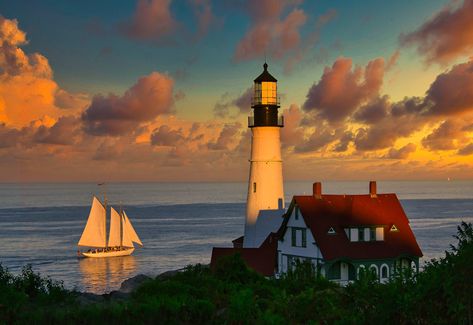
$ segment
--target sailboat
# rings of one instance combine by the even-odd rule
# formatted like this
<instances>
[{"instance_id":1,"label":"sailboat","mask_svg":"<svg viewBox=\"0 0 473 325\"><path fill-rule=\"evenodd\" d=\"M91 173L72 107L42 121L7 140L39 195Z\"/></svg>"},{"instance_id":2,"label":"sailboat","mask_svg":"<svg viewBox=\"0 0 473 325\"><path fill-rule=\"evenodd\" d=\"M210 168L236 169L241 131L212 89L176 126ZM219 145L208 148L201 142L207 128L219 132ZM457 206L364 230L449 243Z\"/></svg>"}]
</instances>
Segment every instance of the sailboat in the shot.
<instances>
[{"instance_id":1,"label":"sailboat","mask_svg":"<svg viewBox=\"0 0 473 325\"><path fill-rule=\"evenodd\" d=\"M120 213L116 211L113 207L110 207L110 229L108 239L106 237L106 206L103 205L98 198L94 196L92 201L92 205L87 222L81 237L78 243L78 247L89 247L90 249L84 252L78 251L79 256L96 258L99 257L105 257L126 256L131 254L135 251L134 242L142 247L143 245L124 210L120 209Z\"/></svg>"}]
</instances>

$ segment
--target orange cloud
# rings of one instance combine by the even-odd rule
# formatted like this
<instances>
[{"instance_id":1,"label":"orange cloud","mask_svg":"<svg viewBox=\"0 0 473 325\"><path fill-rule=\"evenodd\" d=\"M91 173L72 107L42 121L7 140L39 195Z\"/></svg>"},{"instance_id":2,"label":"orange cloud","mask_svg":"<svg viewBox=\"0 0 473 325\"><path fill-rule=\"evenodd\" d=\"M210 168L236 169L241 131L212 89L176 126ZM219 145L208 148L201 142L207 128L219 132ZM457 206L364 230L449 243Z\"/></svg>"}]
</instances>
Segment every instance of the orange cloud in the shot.
<instances>
[{"instance_id":1,"label":"orange cloud","mask_svg":"<svg viewBox=\"0 0 473 325\"><path fill-rule=\"evenodd\" d=\"M6 19L0 16L0 121L16 127L22 127L28 125L32 120L41 119L47 116L56 119L63 114L56 105L57 95L69 97L72 102L69 106L83 106L88 100L86 96L82 94L80 98L76 98L76 94L72 94L61 89L53 79L53 74L47 58L38 53L26 54L20 47L27 43L25 32L19 29L17 20Z\"/></svg>"}]
</instances>

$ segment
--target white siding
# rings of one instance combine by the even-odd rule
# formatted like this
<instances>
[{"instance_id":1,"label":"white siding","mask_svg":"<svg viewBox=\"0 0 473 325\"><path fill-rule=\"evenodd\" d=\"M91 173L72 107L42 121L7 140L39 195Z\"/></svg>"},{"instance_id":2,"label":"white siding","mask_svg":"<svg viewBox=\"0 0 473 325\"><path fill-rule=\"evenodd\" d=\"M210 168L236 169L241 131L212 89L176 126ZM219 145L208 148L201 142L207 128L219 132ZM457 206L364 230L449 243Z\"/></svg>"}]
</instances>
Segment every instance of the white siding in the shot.
<instances>
[{"instance_id":1,"label":"white siding","mask_svg":"<svg viewBox=\"0 0 473 325\"><path fill-rule=\"evenodd\" d=\"M307 227L301 214L300 213L297 221L295 218L295 207L287 224L288 228L285 233L283 239L278 241L278 251L281 256L279 259L280 262L279 267L279 273L286 273L288 270L288 256L293 256L299 258L300 260L307 259L312 259L312 262L315 266L317 259L322 259L321 252L316 244L311 232ZM292 229L293 227L306 229L306 247L292 247ZM297 240L298 240L297 244L302 243L302 236L299 230Z\"/></svg>"}]
</instances>

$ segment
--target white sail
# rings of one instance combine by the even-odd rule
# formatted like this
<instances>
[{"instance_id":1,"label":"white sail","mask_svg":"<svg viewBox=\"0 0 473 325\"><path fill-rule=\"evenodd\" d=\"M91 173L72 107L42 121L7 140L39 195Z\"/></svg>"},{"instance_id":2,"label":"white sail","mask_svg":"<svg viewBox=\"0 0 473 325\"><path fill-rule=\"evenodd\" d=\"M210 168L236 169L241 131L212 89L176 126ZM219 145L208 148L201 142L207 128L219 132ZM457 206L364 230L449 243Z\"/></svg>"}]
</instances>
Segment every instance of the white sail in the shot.
<instances>
[{"instance_id":1,"label":"white sail","mask_svg":"<svg viewBox=\"0 0 473 325\"><path fill-rule=\"evenodd\" d=\"M92 204L87 223L80 239L77 246L100 247L106 247L106 220L105 218L106 212L104 207L94 195L93 199Z\"/></svg>"},{"instance_id":2,"label":"white sail","mask_svg":"<svg viewBox=\"0 0 473 325\"><path fill-rule=\"evenodd\" d=\"M111 209L110 222L110 231L109 235L108 244L109 247L120 246L121 244L121 220L120 216L116 210L112 207Z\"/></svg>"},{"instance_id":3,"label":"white sail","mask_svg":"<svg viewBox=\"0 0 473 325\"><path fill-rule=\"evenodd\" d=\"M127 222L126 224L125 216L123 214L122 217L122 246L125 247L134 247L129 231L128 227L126 227Z\"/></svg>"},{"instance_id":4,"label":"white sail","mask_svg":"<svg viewBox=\"0 0 473 325\"><path fill-rule=\"evenodd\" d=\"M131 240L141 246L143 246L142 242L141 241L133 227L130 220L129 219L126 214L124 210L123 212L124 220L125 221L123 224L123 228L127 228L127 232L129 235Z\"/></svg>"}]
</instances>

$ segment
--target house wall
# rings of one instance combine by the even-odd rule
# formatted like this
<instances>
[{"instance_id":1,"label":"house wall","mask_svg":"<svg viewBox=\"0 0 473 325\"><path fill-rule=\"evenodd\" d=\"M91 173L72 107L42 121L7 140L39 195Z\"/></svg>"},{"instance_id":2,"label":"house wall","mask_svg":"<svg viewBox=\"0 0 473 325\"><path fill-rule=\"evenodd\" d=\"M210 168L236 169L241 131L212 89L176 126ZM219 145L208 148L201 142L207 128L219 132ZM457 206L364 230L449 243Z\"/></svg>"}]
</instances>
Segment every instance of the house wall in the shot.
<instances>
[{"instance_id":1,"label":"house wall","mask_svg":"<svg viewBox=\"0 0 473 325\"><path fill-rule=\"evenodd\" d=\"M287 229L282 239L278 241L278 273L280 274L288 272L289 264L291 260L299 259L301 261L310 260L315 267L319 267L323 260L319 247L317 246L310 230L306 225L302 216L303 215L299 213L298 219L296 219L296 213L297 207L294 207L287 224ZM292 228L306 229L306 247L296 247L292 246Z\"/></svg>"}]
</instances>

